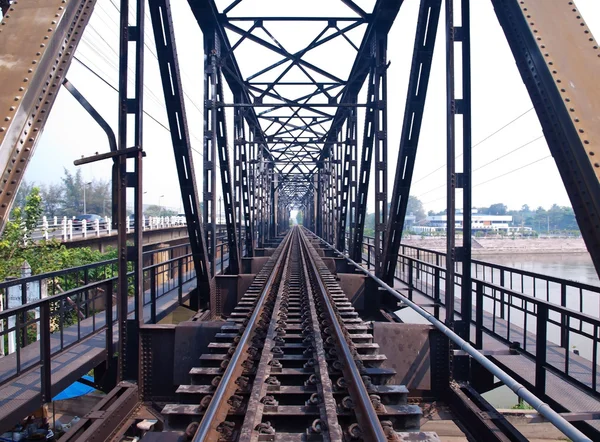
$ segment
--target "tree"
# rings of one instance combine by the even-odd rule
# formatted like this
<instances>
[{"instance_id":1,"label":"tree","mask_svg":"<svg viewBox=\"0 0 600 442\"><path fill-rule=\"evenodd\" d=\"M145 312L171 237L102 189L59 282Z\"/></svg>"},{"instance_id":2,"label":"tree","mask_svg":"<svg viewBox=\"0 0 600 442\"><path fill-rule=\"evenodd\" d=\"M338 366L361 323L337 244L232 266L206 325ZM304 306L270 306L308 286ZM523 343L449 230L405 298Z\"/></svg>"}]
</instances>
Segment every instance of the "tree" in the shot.
<instances>
[{"instance_id":1,"label":"tree","mask_svg":"<svg viewBox=\"0 0 600 442\"><path fill-rule=\"evenodd\" d=\"M64 167L64 175L61 179L63 187L62 200L62 204L63 212L69 216L76 215L83 212L83 181L81 173L81 169L78 169L74 175Z\"/></svg>"},{"instance_id":2,"label":"tree","mask_svg":"<svg viewBox=\"0 0 600 442\"><path fill-rule=\"evenodd\" d=\"M507 206L501 203L497 203L491 205L488 210L487 213L491 215L506 215L507 213Z\"/></svg>"},{"instance_id":3,"label":"tree","mask_svg":"<svg viewBox=\"0 0 600 442\"><path fill-rule=\"evenodd\" d=\"M26 198L24 207L17 207L13 212L13 219L7 221L4 232L0 238L0 281L9 276L20 277L20 268L24 261L29 262L33 275L73 267L108 259L116 256L115 250L105 254L86 248L80 248L68 249L56 240L34 242L29 240L27 233L32 231L41 219L44 207L39 188L33 187L30 193ZM63 286L63 290L70 287Z\"/></svg>"},{"instance_id":4,"label":"tree","mask_svg":"<svg viewBox=\"0 0 600 442\"><path fill-rule=\"evenodd\" d=\"M13 210L16 208L22 208L25 206L27 197L32 191L34 187L34 183L30 183L26 181L22 181L20 185L14 200L13 205Z\"/></svg>"},{"instance_id":5,"label":"tree","mask_svg":"<svg viewBox=\"0 0 600 442\"><path fill-rule=\"evenodd\" d=\"M62 188L60 184L53 183L51 184L42 186L40 190L44 208L44 212L47 217L52 217L61 215L62 205Z\"/></svg>"},{"instance_id":6,"label":"tree","mask_svg":"<svg viewBox=\"0 0 600 442\"><path fill-rule=\"evenodd\" d=\"M155 205L150 205L145 208L144 212L146 216L150 216L154 217L161 216L173 216L177 215L177 212L173 210L165 208L166 207Z\"/></svg>"},{"instance_id":7,"label":"tree","mask_svg":"<svg viewBox=\"0 0 600 442\"><path fill-rule=\"evenodd\" d=\"M426 214L422 202L416 197L411 195L408 200L406 212L415 216L417 222L424 220L426 218Z\"/></svg>"}]
</instances>

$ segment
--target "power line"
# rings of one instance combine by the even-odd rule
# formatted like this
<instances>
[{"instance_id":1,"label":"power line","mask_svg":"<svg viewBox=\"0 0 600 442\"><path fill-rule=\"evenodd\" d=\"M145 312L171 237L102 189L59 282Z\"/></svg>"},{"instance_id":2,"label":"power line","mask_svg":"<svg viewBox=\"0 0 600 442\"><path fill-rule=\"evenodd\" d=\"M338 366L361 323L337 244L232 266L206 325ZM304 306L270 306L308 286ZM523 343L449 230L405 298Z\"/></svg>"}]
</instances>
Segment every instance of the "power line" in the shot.
<instances>
[{"instance_id":1,"label":"power line","mask_svg":"<svg viewBox=\"0 0 600 442\"><path fill-rule=\"evenodd\" d=\"M99 79L105 84L116 92L118 93L118 89L101 76L85 63L76 56L73 57L77 61L85 68ZM145 110L143 110L143 113L157 123L161 127L170 133L171 132L169 128L155 117ZM205 155L190 145L191 149L203 157ZM195 138L201 142L203 141L192 135Z\"/></svg>"},{"instance_id":2,"label":"power line","mask_svg":"<svg viewBox=\"0 0 600 442\"><path fill-rule=\"evenodd\" d=\"M517 168L509 171L505 173L482 182L472 186L474 188L488 183L497 179L501 178L518 171L526 168L542 161L551 157L551 154L546 156L538 159L532 162ZM429 204L446 198L445 196L423 203L423 205Z\"/></svg>"},{"instance_id":3,"label":"power line","mask_svg":"<svg viewBox=\"0 0 600 442\"><path fill-rule=\"evenodd\" d=\"M480 145L506 128L521 118L535 108L532 107L510 121L472 146L471 149L473 149ZM444 164L434 170L423 177L412 183L413 185L418 183L422 181L440 170L446 166L446 164ZM462 153L455 158L459 158L463 155Z\"/></svg>"},{"instance_id":4,"label":"power line","mask_svg":"<svg viewBox=\"0 0 600 442\"><path fill-rule=\"evenodd\" d=\"M478 167L472 170L473 173L501 159L508 156L529 145L543 138L543 135L541 135L536 138L527 142L516 148ZM445 183L425 192L419 194L419 197L430 193L446 186Z\"/></svg>"}]
</instances>

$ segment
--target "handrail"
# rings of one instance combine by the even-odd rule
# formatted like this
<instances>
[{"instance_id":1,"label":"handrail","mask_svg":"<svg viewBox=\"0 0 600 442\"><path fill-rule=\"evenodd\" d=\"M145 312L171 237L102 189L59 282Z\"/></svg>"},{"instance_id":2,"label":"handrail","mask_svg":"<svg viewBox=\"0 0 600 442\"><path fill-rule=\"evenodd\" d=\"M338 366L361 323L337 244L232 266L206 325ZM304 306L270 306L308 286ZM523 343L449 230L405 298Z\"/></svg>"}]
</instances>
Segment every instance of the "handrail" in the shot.
<instances>
[{"instance_id":1,"label":"handrail","mask_svg":"<svg viewBox=\"0 0 600 442\"><path fill-rule=\"evenodd\" d=\"M481 353L431 314L417 305L408 298L392 288L383 281L343 254L330 244L323 240L321 240L325 245L329 247L347 260L347 262L379 284L379 286L400 301L408 306L428 321L439 330L453 342L462 350L469 355L514 392L518 396L529 404L558 429L573 441L592 441L547 404L541 400L521 384L487 358Z\"/></svg>"}]
</instances>

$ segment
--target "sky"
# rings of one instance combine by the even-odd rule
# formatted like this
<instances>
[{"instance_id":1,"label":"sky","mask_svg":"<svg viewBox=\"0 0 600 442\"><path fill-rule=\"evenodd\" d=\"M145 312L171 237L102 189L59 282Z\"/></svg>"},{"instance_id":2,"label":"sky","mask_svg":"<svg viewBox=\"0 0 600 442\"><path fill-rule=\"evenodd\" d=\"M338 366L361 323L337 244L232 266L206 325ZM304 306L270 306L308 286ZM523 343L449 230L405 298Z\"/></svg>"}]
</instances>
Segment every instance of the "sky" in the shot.
<instances>
[{"instance_id":1,"label":"sky","mask_svg":"<svg viewBox=\"0 0 600 442\"><path fill-rule=\"evenodd\" d=\"M489 0L471 0L472 75L473 205L479 207L501 202L516 210L525 204L532 206L571 205L542 133L541 128L508 46ZM63 87L59 94L34 155L25 173L25 180L39 184L58 182L64 168L74 171L73 160L109 150L106 136L93 120ZM100 0L97 4L77 52L67 77L117 131L117 92L83 66L82 61L113 86L117 85L118 47L118 0ZM147 18L145 60L145 109L151 116L144 117L144 200L144 204L159 204L180 210L180 196L167 121L150 23ZM442 11L411 192L423 202L426 210L442 210L445 206L446 115L444 19ZM203 98L203 36L185 0L172 0L172 10L189 126L198 187L201 193L203 118L201 109ZM388 186L391 194L398 152L419 0L406 0L389 34L388 49ZM234 11L241 15L256 10L255 16L267 7L273 13L290 14L297 10L346 13L346 7L337 0L305 0L298 2L275 0L245 0ZM600 3L596 0L576 0L576 4L594 35L600 35ZM310 55L346 73L351 60L335 46ZM110 178L110 163L106 161L80 167L85 180ZM237 56L243 71L260 68L265 62L250 51L241 51ZM293 27L279 27L277 37L286 45L292 45L298 36ZM228 130L232 130L233 113L227 108ZM359 116L359 141L364 117ZM368 0L356 2L367 8ZM360 30L352 37L359 42Z\"/></svg>"}]
</instances>

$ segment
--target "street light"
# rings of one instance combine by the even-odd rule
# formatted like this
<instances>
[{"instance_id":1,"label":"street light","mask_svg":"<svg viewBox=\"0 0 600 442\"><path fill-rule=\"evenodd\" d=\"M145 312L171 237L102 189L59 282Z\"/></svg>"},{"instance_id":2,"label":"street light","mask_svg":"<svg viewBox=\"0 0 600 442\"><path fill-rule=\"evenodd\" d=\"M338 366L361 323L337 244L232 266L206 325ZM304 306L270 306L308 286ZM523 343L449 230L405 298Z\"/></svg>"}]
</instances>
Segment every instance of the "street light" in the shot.
<instances>
[{"instance_id":1,"label":"street light","mask_svg":"<svg viewBox=\"0 0 600 442\"><path fill-rule=\"evenodd\" d=\"M165 195L161 195L160 197L159 195L159 216L163 215L162 214L162 208L161 201L164 196Z\"/></svg>"},{"instance_id":2,"label":"street light","mask_svg":"<svg viewBox=\"0 0 600 442\"><path fill-rule=\"evenodd\" d=\"M83 188L83 214L87 214L86 199L86 187L91 184L93 183L91 182L85 182Z\"/></svg>"},{"instance_id":3,"label":"street light","mask_svg":"<svg viewBox=\"0 0 600 442\"><path fill-rule=\"evenodd\" d=\"M222 198L220 195L219 200L219 211L218 224L222 224L222 215L223 211L222 206Z\"/></svg>"}]
</instances>

